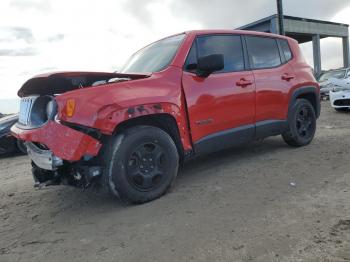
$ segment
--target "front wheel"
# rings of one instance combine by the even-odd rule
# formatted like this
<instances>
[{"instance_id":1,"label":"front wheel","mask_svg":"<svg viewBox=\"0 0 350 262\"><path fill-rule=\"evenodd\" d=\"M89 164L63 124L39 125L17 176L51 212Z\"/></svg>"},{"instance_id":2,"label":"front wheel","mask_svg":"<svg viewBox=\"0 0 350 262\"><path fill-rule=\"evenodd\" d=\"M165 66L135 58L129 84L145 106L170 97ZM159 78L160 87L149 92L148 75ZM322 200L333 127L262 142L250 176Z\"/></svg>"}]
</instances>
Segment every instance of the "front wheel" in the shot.
<instances>
[{"instance_id":1,"label":"front wheel","mask_svg":"<svg viewBox=\"0 0 350 262\"><path fill-rule=\"evenodd\" d=\"M108 181L111 192L127 202L136 203L144 203L155 199L164 194L174 181L178 171L179 161L179 155L175 144L171 137L164 131L156 127L148 126L137 126L128 129L115 136L113 140L113 144L109 154L110 162L108 168Z\"/></svg>"},{"instance_id":2,"label":"front wheel","mask_svg":"<svg viewBox=\"0 0 350 262\"><path fill-rule=\"evenodd\" d=\"M308 100L304 99L297 99L293 106L292 106L288 121L289 127L287 131L281 135L285 142L289 145L297 147L308 145L312 141L315 134L316 128L316 116L315 111L312 105Z\"/></svg>"}]
</instances>

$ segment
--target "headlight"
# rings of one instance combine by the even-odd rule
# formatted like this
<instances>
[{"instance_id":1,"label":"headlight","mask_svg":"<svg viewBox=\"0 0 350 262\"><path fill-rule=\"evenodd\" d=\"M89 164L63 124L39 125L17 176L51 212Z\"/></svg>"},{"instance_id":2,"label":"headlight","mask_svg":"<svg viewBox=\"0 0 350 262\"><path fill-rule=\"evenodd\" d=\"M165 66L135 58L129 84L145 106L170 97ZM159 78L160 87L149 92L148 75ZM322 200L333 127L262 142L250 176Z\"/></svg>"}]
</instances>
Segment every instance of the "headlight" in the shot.
<instances>
[{"instance_id":1,"label":"headlight","mask_svg":"<svg viewBox=\"0 0 350 262\"><path fill-rule=\"evenodd\" d=\"M54 98L50 96L41 96L34 100L31 110L29 122L32 127L38 127L43 125L49 120L53 120L57 111L57 107L56 102Z\"/></svg>"},{"instance_id":2,"label":"headlight","mask_svg":"<svg viewBox=\"0 0 350 262\"><path fill-rule=\"evenodd\" d=\"M57 113L57 105L55 101L54 100L50 100L47 104L46 107L46 111L47 117L49 120L53 120Z\"/></svg>"}]
</instances>

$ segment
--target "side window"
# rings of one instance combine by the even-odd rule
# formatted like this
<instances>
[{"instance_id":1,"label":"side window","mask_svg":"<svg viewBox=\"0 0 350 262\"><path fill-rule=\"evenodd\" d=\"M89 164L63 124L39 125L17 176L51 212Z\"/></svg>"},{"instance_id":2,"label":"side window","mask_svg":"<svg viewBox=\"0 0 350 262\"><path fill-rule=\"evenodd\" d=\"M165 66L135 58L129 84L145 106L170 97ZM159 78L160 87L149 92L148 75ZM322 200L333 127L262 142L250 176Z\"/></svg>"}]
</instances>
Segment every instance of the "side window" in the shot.
<instances>
[{"instance_id":1,"label":"side window","mask_svg":"<svg viewBox=\"0 0 350 262\"><path fill-rule=\"evenodd\" d=\"M281 40L280 38L279 42L282 49L282 51L284 55L287 62L292 59L292 54L287 40Z\"/></svg>"},{"instance_id":2,"label":"side window","mask_svg":"<svg viewBox=\"0 0 350 262\"><path fill-rule=\"evenodd\" d=\"M236 35L213 35L211 36L202 36L197 38L198 57L201 57L214 54L223 54L224 58L224 69L217 73L227 72L240 71L244 70L244 63L243 52L242 48L241 37Z\"/></svg>"},{"instance_id":3,"label":"side window","mask_svg":"<svg viewBox=\"0 0 350 262\"><path fill-rule=\"evenodd\" d=\"M194 41L194 42L187 57L184 68L186 72L187 71L190 72L194 72L196 70L197 66L197 54L196 41Z\"/></svg>"},{"instance_id":4,"label":"side window","mask_svg":"<svg viewBox=\"0 0 350 262\"><path fill-rule=\"evenodd\" d=\"M276 40L272 38L253 36L247 36L246 39L247 46L249 59L252 69L256 69L269 68L275 67L281 65L281 60L278 47Z\"/></svg>"}]
</instances>

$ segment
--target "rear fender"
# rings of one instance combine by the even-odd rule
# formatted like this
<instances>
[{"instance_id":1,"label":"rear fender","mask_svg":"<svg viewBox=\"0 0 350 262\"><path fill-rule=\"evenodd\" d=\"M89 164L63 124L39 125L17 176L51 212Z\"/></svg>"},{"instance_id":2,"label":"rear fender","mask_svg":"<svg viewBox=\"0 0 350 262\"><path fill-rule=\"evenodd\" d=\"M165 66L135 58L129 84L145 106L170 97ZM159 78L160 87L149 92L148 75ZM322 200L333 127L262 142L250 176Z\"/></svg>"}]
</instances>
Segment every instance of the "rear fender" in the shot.
<instances>
[{"instance_id":1,"label":"rear fender","mask_svg":"<svg viewBox=\"0 0 350 262\"><path fill-rule=\"evenodd\" d=\"M313 86L303 86L305 87L300 87L292 91L292 92L290 95L289 104L289 108L288 112L291 112L291 109L294 104L298 98L303 98L304 96L311 95L313 96L313 100L312 105L314 106L317 119L319 117L320 113L321 110L319 89L317 87Z\"/></svg>"}]
</instances>

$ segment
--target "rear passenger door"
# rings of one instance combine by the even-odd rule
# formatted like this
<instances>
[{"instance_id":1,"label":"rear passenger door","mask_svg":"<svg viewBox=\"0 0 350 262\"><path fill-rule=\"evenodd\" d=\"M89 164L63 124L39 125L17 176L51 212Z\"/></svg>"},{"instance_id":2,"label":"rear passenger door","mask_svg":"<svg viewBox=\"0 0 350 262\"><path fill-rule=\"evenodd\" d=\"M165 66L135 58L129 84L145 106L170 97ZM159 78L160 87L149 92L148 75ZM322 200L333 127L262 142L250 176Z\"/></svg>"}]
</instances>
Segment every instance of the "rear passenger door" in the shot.
<instances>
[{"instance_id":1,"label":"rear passenger door","mask_svg":"<svg viewBox=\"0 0 350 262\"><path fill-rule=\"evenodd\" d=\"M254 75L256 90L256 121L258 125L260 121L275 120L284 120L287 118L288 106L288 92L295 82L293 69L287 62L292 59L292 54L290 51L287 40L278 40L274 38L255 36L245 36L248 53L250 66ZM286 53L282 53L284 49Z\"/></svg>"}]
</instances>

